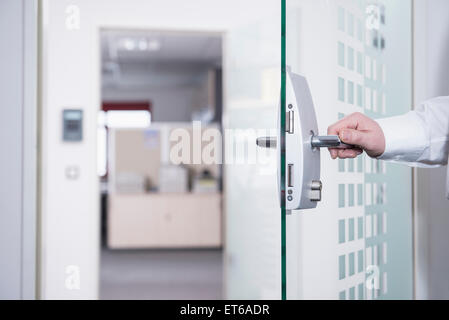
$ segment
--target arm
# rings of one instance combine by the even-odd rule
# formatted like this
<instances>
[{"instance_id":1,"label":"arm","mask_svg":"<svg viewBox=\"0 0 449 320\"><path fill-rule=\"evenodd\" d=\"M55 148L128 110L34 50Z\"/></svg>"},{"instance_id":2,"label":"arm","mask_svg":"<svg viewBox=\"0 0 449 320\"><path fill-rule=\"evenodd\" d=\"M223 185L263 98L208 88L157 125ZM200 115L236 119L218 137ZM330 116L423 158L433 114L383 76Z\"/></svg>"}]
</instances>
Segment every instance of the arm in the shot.
<instances>
[{"instance_id":1,"label":"arm","mask_svg":"<svg viewBox=\"0 0 449 320\"><path fill-rule=\"evenodd\" d=\"M360 146L360 150L330 150L332 158L353 158L360 154L363 149L369 156L380 159L406 163L418 166L429 167L445 165L448 161L449 145L449 97L441 97L424 102L418 109L401 116L382 119L375 121L359 113L354 114L329 127L328 134L338 134L343 142Z\"/></svg>"},{"instance_id":2,"label":"arm","mask_svg":"<svg viewBox=\"0 0 449 320\"><path fill-rule=\"evenodd\" d=\"M448 164L449 140L449 97L440 97L428 101L424 103L415 111L410 112L402 116L380 119L378 122L383 131L386 138L386 145L385 152L378 158L384 160L391 160L397 162L404 162L423 167L432 167L444 165Z\"/></svg>"}]
</instances>

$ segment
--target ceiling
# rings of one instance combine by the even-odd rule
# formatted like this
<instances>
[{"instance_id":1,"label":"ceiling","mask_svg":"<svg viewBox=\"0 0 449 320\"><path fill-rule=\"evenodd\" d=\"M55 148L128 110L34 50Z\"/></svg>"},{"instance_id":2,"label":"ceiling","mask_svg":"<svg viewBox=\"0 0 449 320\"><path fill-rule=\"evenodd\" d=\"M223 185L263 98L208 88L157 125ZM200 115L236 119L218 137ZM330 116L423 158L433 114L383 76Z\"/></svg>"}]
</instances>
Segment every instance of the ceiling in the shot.
<instances>
[{"instance_id":1,"label":"ceiling","mask_svg":"<svg viewBox=\"0 0 449 320\"><path fill-rule=\"evenodd\" d=\"M216 66L220 66L222 58L222 43L221 36L216 33L157 32L153 31L137 30L112 30L108 29L101 32L101 45L102 59L105 64L152 64L196 64Z\"/></svg>"}]
</instances>

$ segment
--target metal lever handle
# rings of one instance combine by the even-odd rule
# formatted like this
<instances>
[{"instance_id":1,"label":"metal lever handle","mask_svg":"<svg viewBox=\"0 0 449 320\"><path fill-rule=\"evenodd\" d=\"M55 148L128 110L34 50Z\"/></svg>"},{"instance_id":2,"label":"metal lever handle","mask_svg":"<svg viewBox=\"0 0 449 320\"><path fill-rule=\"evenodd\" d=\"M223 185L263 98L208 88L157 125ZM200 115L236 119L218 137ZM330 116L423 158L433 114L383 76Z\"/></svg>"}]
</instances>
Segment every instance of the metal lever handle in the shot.
<instances>
[{"instance_id":1,"label":"metal lever handle","mask_svg":"<svg viewBox=\"0 0 449 320\"><path fill-rule=\"evenodd\" d=\"M277 142L275 137L260 137L262 138L257 138L256 142L257 146L265 148L270 148L275 149L277 146Z\"/></svg>"},{"instance_id":2,"label":"metal lever handle","mask_svg":"<svg viewBox=\"0 0 449 320\"><path fill-rule=\"evenodd\" d=\"M311 144L312 148L327 148L346 149L353 149L357 146L342 143L339 137L335 135L331 135L329 136L312 136L311 140Z\"/></svg>"},{"instance_id":3,"label":"metal lever handle","mask_svg":"<svg viewBox=\"0 0 449 320\"><path fill-rule=\"evenodd\" d=\"M353 149L357 146L342 143L339 137L335 135L329 136L312 136L311 140L311 144L312 148L326 148L347 149ZM261 137L256 139L256 143L259 147L276 149L277 145L277 141L275 137Z\"/></svg>"}]
</instances>

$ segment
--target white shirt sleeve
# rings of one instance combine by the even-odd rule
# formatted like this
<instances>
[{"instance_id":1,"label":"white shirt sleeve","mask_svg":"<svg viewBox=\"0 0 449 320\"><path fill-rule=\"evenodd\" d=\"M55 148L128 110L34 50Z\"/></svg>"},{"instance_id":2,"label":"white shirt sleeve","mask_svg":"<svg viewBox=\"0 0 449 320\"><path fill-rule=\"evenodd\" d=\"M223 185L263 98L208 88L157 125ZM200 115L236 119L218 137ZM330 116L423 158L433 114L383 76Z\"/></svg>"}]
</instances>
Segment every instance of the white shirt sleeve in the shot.
<instances>
[{"instance_id":1,"label":"white shirt sleeve","mask_svg":"<svg viewBox=\"0 0 449 320\"><path fill-rule=\"evenodd\" d=\"M449 145L449 96L432 99L423 103L418 109L401 116L381 119L377 120L384 133L386 141L386 148L384 153L378 159L404 163L414 166L421 167L434 167L446 165L448 163Z\"/></svg>"}]
</instances>

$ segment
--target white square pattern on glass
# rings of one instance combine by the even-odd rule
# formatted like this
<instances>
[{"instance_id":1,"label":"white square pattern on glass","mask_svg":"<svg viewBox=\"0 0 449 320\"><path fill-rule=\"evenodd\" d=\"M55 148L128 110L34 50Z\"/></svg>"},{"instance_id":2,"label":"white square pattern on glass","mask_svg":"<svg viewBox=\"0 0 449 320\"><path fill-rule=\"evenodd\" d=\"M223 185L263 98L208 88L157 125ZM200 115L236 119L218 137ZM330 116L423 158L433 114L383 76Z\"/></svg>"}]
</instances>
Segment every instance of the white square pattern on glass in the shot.
<instances>
[{"instance_id":1,"label":"white square pattern on glass","mask_svg":"<svg viewBox=\"0 0 449 320\"><path fill-rule=\"evenodd\" d=\"M340 160L338 164L338 171L346 182L353 177L362 183L344 183L338 182L338 206L340 214L338 222L338 245L346 249L345 254L338 256L339 276L341 285L337 294L342 299L365 299L376 298L386 293L386 272L382 272L382 290L367 291L363 282L356 286L348 279L366 271L363 266L387 264L387 242L367 246L366 239L374 241L387 234L387 213L382 210L377 213L369 213L367 208L374 208L386 204L386 183L365 181L365 176L386 175L386 167L384 162L365 156L357 160ZM338 94L337 98L345 112L337 110L336 114L338 119L352 112L365 112L379 114L386 114L387 106L387 99L383 87L387 81L387 75L386 65L369 53L365 48L373 46L371 31L365 29L365 8L363 2L339 0L337 8L337 76ZM354 253L354 241L357 241L357 249Z\"/></svg>"}]
</instances>

